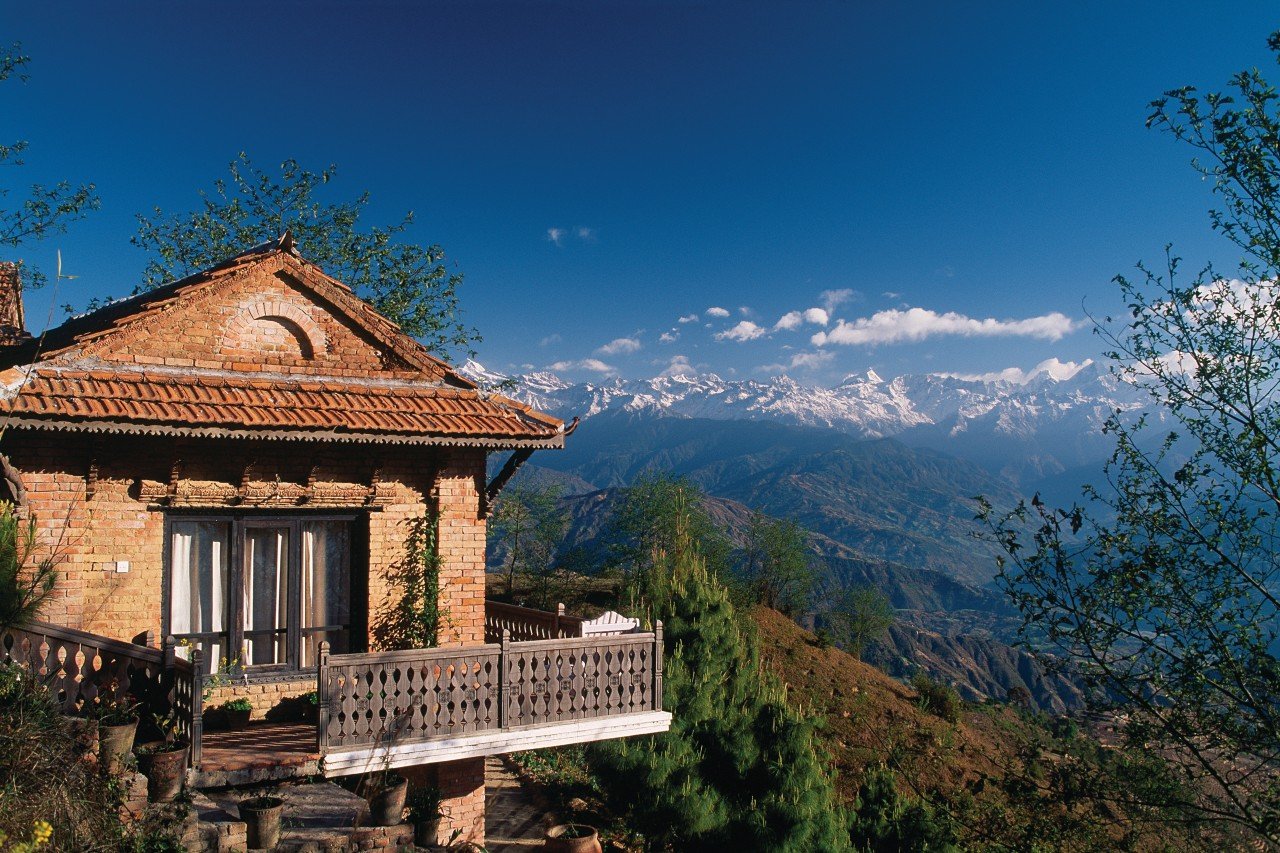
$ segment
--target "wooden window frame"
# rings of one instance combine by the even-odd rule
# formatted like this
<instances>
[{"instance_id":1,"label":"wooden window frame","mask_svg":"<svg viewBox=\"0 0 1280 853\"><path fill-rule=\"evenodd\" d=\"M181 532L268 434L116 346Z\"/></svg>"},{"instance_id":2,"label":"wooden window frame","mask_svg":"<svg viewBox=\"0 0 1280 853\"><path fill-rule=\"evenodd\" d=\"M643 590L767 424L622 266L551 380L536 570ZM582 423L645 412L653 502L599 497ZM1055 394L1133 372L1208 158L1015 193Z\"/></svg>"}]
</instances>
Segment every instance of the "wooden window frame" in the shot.
<instances>
[{"instance_id":1,"label":"wooden window frame","mask_svg":"<svg viewBox=\"0 0 1280 853\"><path fill-rule=\"evenodd\" d=\"M170 589L174 522L210 522L228 524L230 531L227 552L226 631L182 634L178 639L217 640L224 643L228 660L240 660L240 668L250 681L300 673L315 673L316 665L300 666L304 634L326 631L347 630L349 651L362 651L368 616L359 605L367 588L367 513L322 511L282 513L278 511L241 512L187 511L173 510L165 513L163 561L161 626L163 634L169 637L171 621ZM286 614L286 663L252 665L245 663L244 592L245 553L244 538L247 529L289 528L289 541ZM322 521L346 522L348 532L348 569L349 620L346 626L311 626L304 630L301 625L302 524ZM209 670L215 670L220 662L208 662Z\"/></svg>"}]
</instances>

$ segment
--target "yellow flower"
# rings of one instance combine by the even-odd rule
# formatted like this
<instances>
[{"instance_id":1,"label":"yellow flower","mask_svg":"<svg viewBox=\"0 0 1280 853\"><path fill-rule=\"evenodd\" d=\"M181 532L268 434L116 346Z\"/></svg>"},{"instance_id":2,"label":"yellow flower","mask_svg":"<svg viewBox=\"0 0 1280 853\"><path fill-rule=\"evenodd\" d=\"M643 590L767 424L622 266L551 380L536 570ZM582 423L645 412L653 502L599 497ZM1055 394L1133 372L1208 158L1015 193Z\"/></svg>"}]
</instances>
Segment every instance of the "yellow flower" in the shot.
<instances>
[{"instance_id":1,"label":"yellow flower","mask_svg":"<svg viewBox=\"0 0 1280 853\"><path fill-rule=\"evenodd\" d=\"M42 820L36 820L33 826L32 840L35 846L41 846L47 843L51 839L53 832L53 828L49 822Z\"/></svg>"}]
</instances>

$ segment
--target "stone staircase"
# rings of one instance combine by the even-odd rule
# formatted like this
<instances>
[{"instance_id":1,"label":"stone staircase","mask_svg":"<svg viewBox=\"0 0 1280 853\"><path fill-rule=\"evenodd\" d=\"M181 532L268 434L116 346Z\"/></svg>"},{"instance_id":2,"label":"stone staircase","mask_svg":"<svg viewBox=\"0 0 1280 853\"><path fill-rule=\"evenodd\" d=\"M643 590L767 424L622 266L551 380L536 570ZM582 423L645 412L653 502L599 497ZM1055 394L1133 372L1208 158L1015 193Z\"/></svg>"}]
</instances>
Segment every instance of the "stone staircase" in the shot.
<instances>
[{"instance_id":1,"label":"stone staircase","mask_svg":"<svg viewBox=\"0 0 1280 853\"><path fill-rule=\"evenodd\" d=\"M328 782L296 783L235 789L201 790L193 792L193 807L198 814L199 844L195 849L204 853L242 853L247 850L245 824L239 817L237 805L241 799L262 795L280 797L285 803L281 841L274 849L283 853L343 853L372 850L413 851L413 826L408 823L393 827L368 826L368 808L364 799L338 785Z\"/></svg>"}]
</instances>

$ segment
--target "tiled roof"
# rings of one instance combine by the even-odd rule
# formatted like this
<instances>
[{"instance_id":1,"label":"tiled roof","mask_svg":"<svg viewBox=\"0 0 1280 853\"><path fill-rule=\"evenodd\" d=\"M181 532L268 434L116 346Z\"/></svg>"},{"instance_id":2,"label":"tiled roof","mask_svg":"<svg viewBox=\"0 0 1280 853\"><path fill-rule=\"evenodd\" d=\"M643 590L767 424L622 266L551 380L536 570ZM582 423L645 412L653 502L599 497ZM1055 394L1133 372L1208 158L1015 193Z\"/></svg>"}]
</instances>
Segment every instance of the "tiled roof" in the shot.
<instances>
[{"instance_id":1,"label":"tiled roof","mask_svg":"<svg viewBox=\"0 0 1280 853\"><path fill-rule=\"evenodd\" d=\"M528 442L557 447L562 431L561 422L508 399L471 390L416 382L314 378L191 370L173 371L113 365L104 369L79 369L39 365L24 384L10 389L11 417L33 426L40 422L90 426L108 431L157 431L146 427L237 433L271 431L282 437L313 438L320 432L332 437L449 439L451 444Z\"/></svg>"}]
</instances>

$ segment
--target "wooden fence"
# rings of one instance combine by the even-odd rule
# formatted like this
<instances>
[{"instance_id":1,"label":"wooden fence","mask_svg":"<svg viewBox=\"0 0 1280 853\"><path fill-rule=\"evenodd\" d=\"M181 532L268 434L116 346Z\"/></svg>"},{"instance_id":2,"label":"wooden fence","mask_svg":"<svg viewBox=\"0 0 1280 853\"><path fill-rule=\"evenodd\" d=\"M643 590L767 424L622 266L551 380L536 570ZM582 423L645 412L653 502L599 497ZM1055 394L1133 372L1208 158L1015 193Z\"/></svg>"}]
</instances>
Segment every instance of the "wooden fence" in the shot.
<instances>
[{"instance_id":1,"label":"wooden fence","mask_svg":"<svg viewBox=\"0 0 1280 853\"><path fill-rule=\"evenodd\" d=\"M330 655L327 643L320 645L318 680L320 753L325 754L346 750L424 741L465 734L662 710L662 628L659 622L655 632L604 637L513 641L508 633L500 643L470 648L440 648L367 654Z\"/></svg>"},{"instance_id":2,"label":"wooden fence","mask_svg":"<svg viewBox=\"0 0 1280 853\"><path fill-rule=\"evenodd\" d=\"M493 644L500 643L505 630L513 641L525 641L577 637L581 635L583 619L565 614L564 604L558 604L556 612L549 612L486 599L485 606L485 642Z\"/></svg>"},{"instance_id":3,"label":"wooden fence","mask_svg":"<svg viewBox=\"0 0 1280 853\"><path fill-rule=\"evenodd\" d=\"M0 633L0 660L12 660L27 668L52 690L64 713L75 713L84 705L109 692L117 699L132 695L139 703L143 715L176 713L180 732L191 740L193 762L199 762L200 716L200 694L197 677L198 661L189 662L176 656L176 645L170 637L162 648L123 642L82 631L41 622L32 622L21 628L9 628Z\"/></svg>"}]
</instances>

